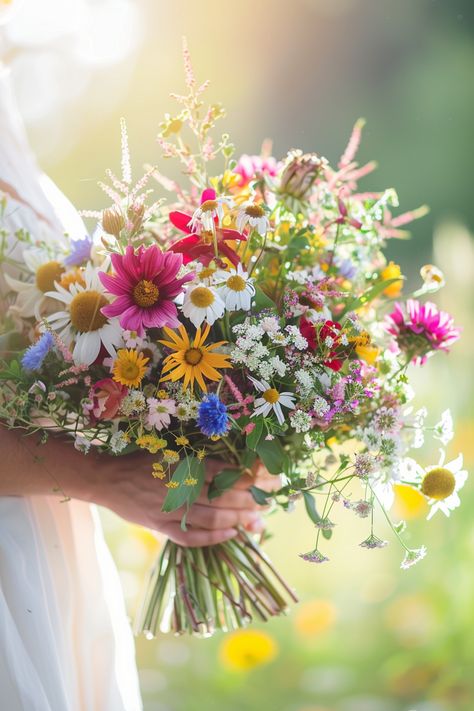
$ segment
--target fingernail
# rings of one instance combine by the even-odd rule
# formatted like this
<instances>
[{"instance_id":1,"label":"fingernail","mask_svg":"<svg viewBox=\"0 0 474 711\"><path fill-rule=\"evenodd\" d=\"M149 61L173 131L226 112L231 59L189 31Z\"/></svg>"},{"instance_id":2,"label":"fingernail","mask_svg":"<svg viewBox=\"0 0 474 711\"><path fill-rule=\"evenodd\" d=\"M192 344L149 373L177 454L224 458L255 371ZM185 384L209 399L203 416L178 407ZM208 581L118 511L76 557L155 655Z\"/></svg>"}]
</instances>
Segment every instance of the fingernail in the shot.
<instances>
[{"instance_id":1,"label":"fingernail","mask_svg":"<svg viewBox=\"0 0 474 711\"><path fill-rule=\"evenodd\" d=\"M263 531L265 526L264 522L262 518L259 517L253 521L250 522L246 527L247 530L251 532L258 533L262 532Z\"/></svg>"}]
</instances>

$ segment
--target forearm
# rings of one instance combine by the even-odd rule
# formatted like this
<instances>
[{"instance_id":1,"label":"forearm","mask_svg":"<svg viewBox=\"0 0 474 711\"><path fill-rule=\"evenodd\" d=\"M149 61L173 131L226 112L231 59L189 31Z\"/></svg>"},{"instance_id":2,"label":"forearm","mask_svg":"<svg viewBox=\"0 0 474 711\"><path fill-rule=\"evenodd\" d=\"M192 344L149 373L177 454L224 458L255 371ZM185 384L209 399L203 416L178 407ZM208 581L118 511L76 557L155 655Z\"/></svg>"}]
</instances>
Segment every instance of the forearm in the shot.
<instances>
[{"instance_id":1,"label":"forearm","mask_svg":"<svg viewBox=\"0 0 474 711\"><path fill-rule=\"evenodd\" d=\"M90 460L90 466L84 467L84 455L74 449L71 443L51 436L45 444L39 444L39 435L27 435L21 430L9 430L0 424L0 496L28 496L54 494L61 496L91 500L97 477L96 456L93 452L87 456Z\"/></svg>"}]
</instances>

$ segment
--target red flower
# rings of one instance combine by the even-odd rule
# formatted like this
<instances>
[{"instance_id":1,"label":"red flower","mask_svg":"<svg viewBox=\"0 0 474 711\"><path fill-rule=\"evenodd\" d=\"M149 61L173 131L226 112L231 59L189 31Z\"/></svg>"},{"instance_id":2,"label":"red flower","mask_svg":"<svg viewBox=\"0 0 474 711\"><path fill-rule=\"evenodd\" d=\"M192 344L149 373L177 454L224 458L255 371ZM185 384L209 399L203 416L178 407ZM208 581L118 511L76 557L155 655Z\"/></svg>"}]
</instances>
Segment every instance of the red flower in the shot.
<instances>
[{"instance_id":1,"label":"red flower","mask_svg":"<svg viewBox=\"0 0 474 711\"><path fill-rule=\"evenodd\" d=\"M301 335L308 341L308 349L314 352L321 349L325 351L329 348L329 357L322 361L324 365L335 371L340 371L344 361L336 357L338 348L340 344L340 332L342 328L341 324L327 319L320 328L318 323L317 325L304 318L301 318L299 327ZM326 345L326 338L332 339L332 344L329 346Z\"/></svg>"},{"instance_id":2,"label":"red flower","mask_svg":"<svg viewBox=\"0 0 474 711\"><path fill-rule=\"evenodd\" d=\"M177 228L188 235L169 246L170 251L182 254L184 265L197 259L206 266L215 258L214 241L214 233L206 231L193 232L189 225L193 216L179 211L174 211L169 214L170 222ZM215 235L219 255L227 258L235 267L240 262L239 255L225 242L232 241L246 241L246 237L236 230L223 228L215 224ZM208 201L214 201L216 197L215 191L211 189L203 190L200 201L201 205Z\"/></svg>"}]
</instances>

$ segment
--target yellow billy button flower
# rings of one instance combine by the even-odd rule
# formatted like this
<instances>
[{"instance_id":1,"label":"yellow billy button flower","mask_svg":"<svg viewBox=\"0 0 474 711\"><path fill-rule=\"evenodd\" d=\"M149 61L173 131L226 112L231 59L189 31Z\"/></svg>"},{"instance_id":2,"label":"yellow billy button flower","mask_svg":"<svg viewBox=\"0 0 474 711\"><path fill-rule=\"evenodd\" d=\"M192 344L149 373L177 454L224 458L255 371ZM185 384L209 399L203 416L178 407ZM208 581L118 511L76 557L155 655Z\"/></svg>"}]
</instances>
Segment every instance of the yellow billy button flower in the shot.
<instances>
[{"instance_id":1,"label":"yellow billy button flower","mask_svg":"<svg viewBox=\"0 0 474 711\"><path fill-rule=\"evenodd\" d=\"M454 492L456 485L456 479L453 473L449 469L441 467L430 469L425 475L421 484L421 489L422 493L429 498L437 500L443 500L449 497Z\"/></svg>"},{"instance_id":2,"label":"yellow billy button flower","mask_svg":"<svg viewBox=\"0 0 474 711\"><path fill-rule=\"evenodd\" d=\"M390 298L397 298L401 293L403 285L403 279L399 279L397 278L402 276L400 266L391 261L381 272L380 275L382 280L385 281L391 279L396 279L398 280L393 282L384 289L383 293Z\"/></svg>"},{"instance_id":3,"label":"yellow billy button flower","mask_svg":"<svg viewBox=\"0 0 474 711\"><path fill-rule=\"evenodd\" d=\"M197 478L189 477L184 480L184 484L187 486L195 486L198 482Z\"/></svg>"},{"instance_id":4,"label":"yellow billy button flower","mask_svg":"<svg viewBox=\"0 0 474 711\"><path fill-rule=\"evenodd\" d=\"M149 360L140 353L133 349L120 349L117 353L117 358L114 363L113 368L113 380L128 387L135 388L139 386L146 372L146 366Z\"/></svg>"},{"instance_id":5,"label":"yellow billy button flower","mask_svg":"<svg viewBox=\"0 0 474 711\"><path fill-rule=\"evenodd\" d=\"M155 462L152 466L152 474L154 478L164 479L165 478L165 474L163 465L161 463Z\"/></svg>"},{"instance_id":6,"label":"yellow billy button flower","mask_svg":"<svg viewBox=\"0 0 474 711\"><path fill-rule=\"evenodd\" d=\"M278 652L278 647L276 641L268 633L255 629L241 629L227 635L221 644L220 651L220 659L223 665L227 668L234 671L247 671L272 661L276 656Z\"/></svg>"},{"instance_id":7,"label":"yellow billy button flower","mask_svg":"<svg viewBox=\"0 0 474 711\"><path fill-rule=\"evenodd\" d=\"M175 489L179 487L179 483L175 481L170 481L165 483L165 486L170 489Z\"/></svg>"},{"instance_id":8,"label":"yellow billy button flower","mask_svg":"<svg viewBox=\"0 0 474 711\"><path fill-rule=\"evenodd\" d=\"M189 439L185 436L177 436L175 442L177 446L185 446L189 445Z\"/></svg>"},{"instance_id":9,"label":"yellow billy button flower","mask_svg":"<svg viewBox=\"0 0 474 711\"><path fill-rule=\"evenodd\" d=\"M205 343L210 331L210 325L206 326L203 331L198 327L192 343L183 325L180 325L177 332L165 327L164 331L169 340L158 341L173 352L164 359L161 381L170 380L174 382L183 379L183 385L185 389L190 386L193 390L195 380L204 392L208 392L204 378L213 381L219 381L222 376L217 369L230 368L229 355L212 352L217 348L224 345L226 341L206 345Z\"/></svg>"},{"instance_id":10,"label":"yellow billy button flower","mask_svg":"<svg viewBox=\"0 0 474 711\"><path fill-rule=\"evenodd\" d=\"M156 454L160 450L167 446L166 440L155 435L151 434L147 434L141 436L136 439L136 443L140 448L145 449L151 453Z\"/></svg>"},{"instance_id":11,"label":"yellow billy button flower","mask_svg":"<svg viewBox=\"0 0 474 711\"><path fill-rule=\"evenodd\" d=\"M163 453L163 461L169 464L173 464L178 462L179 460L179 453L174 450L169 449L165 449Z\"/></svg>"}]
</instances>

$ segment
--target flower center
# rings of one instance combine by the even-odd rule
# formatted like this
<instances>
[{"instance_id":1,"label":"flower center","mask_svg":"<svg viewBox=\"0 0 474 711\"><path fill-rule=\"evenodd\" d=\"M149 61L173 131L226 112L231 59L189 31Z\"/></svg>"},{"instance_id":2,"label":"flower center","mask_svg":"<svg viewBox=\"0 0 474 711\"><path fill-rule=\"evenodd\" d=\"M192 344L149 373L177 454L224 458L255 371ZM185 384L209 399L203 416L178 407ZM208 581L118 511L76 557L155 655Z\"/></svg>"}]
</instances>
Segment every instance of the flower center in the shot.
<instances>
[{"instance_id":1,"label":"flower center","mask_svg":"<svg viewBox=\"0 0 474 711\"><path fill-rule=\"evenodd\" d=\"M201 204L200 208L202 212L211 212L217 209L218 205L217 201L213 200L206 200Z\"/></svg>"},{"instance_id":2,"label":"flower center","mask_svg":"<svg viewBox=\"0 0 474 711\"><path fill-rule=\"evenodd\" d=\"M211 231L206 230L201 232L200 237L201 242L205 245L209 245L213 243L214 236L212 232L213 231Z\"/></svg>"},{"instance_id":3,"label":"flower center","mask_svg":"<svg viewBox=\"0 0 474 711\"><path fill-rule=\"evenodd\" d=\"M126 379L132 381L136 379L140 374L140 370L136 362L130 361L121 361L120 368L121 376Z\"/></svg>"},{"instance_id":4,"label":"flower center","mask_svg":"<svg viewBox=\"0 0 474 711\"><path fill-rule=\"evenodd\" d=\"M264 216L265 212L263 208L261 206L254 204L247 206L245 212L248 216L256 218L260 218Z\"/></svg>"},{"instance_id":5,"label":"flower center","mask_svg":"<svg viewBox=\"0 0 474 711\"><path fill-rule=\"evenodd\" d=\"M91 290L78 293L72 300L70 306L70 312L71 322L74 328L79 332L89 332L97 330L103 327L107 322L107 318L101 313L100 309L109 303L103 295L96 291Z\"/></svg>"},{"instance_id":6,"label":"flower center","mask_svg":"<svg viewBox=\"0 0 474 711\"><path fill-rule=\"evenodd\" d=\"M154 283L148 280L140 280L133 289L133 297L136 304L143 308L147 308L152 306L159 300L159 289Z\"/></svg>"},{"instance_id":7,"label":"flower center","mask_svg":"<svg viewBox=\"0 0 474 711\"><path fill-rule=\"evenodd\" d=\"M52 260L42 265L36 270L36 285L39 290L44 293L48 291L55 290L54 281L59 282L65 270L63 266L57 261Z\"/></svg>"},{"instance_id":8,"label":"flower center","mask_svg":"<svg viewBox=\"0 0 474 711\"><path fill-rule=\"evenodd\" d=\"M215 297L211 290L205 287L197 287L193 289L190 295L190 300L193 305L199 308L207 308L215 301Z\"/></svg>"},{"instance_id":9,"label":"flower center","mask_svg":"<svg viewBox=\"0 0 474 711\"><path fill-rule=\"evenodd\" d=\"M226 285L230 289L234 291L239 292L244 291L246 287L246 283L244 279L238 275L233 275L227 279Z\"/></svg>"},{"instance_id":10,"label":"flower center","mask_svg":"<svg viewBox=\"0 0 474 711\"><path fill-rule=\"evenodd\" d=\"M77 269L63 275L60 280L60 285L67 290L69 290L69 286L74 283L80 284L81 286L85 287L86 285L85 281L79 269Z\"/></svg>"},{"instance_id":11,"label":"flower center","mask_svg":"<svg viewBox=\"0 0 474 711\"><path fill-rule=\"evenodd\" d=\"M279 395L278 391L274 388L270 388L263 392L263 397L267 402L271 404L275 404L279 399Z\"/></svg>"},{"instance_id":12,"label":"flower center","mask_svg":"<svg viewBox=\"0 0 474 711\"><path fill-rule=\"evenodd\" d=\"M199 348L190 348L185 351L184 358L187 363L194 366L198 364L202 360L203 356L202 350Z\"/></svg>"},{"instance_id":13,"label":"flower center","mask_svg":"<svg viewBox=\"0 0 474 711\"><path fill-rule=\"evenodd\" d=\"M428 471L424 477L421 486L421 490L427 497L438 500L442 500L447 498L454 492L456 483L454 474L448 469L439 467Z\"/></svg>"}]
</instances>

